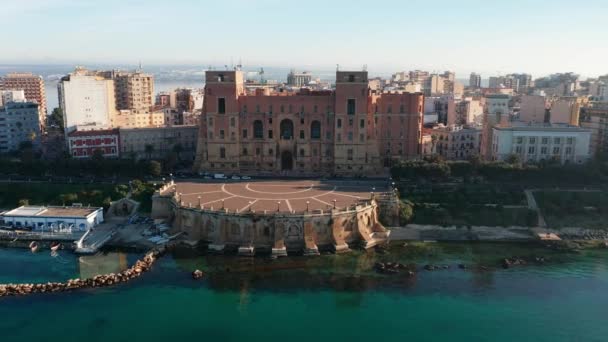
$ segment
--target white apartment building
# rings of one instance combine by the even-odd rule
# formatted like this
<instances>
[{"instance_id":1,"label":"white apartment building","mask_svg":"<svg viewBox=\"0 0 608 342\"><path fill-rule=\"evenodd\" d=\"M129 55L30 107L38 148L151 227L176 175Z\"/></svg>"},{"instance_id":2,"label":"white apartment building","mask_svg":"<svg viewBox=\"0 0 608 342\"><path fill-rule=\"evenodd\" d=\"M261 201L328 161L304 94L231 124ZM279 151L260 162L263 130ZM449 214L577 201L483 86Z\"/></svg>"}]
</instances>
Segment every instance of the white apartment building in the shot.
<instances>
[{"instance_id":1,"label":"white apartment building","mask_svg":"<svg viewBox=\"0 0 608 342\"><path fill-rule=\"evenodd\" d=\"M111 126L111 118L116 111L115 98L114 81L82 68L77 68L75 71L62 79L58 86L60 106L63 111L64 121L64 126L66 130L66 134L75 129L77 125Z\"/></svg>"},{"instance_id":2,"label":"white apartment building","mask_svg":"<svg viewBox=\"0 0 608 342\"><path fill-rule=\"evenodd\" d=\"M504 160L509 156L513 154L519 155L523 162L537 162L554 159L563 164L568 163L583 163L590 158L590 148L591 130L565 124L553 124L512 122L508 125L501 125L493 127L492 142L492 160Z\"/></svg>"}]
</instances>

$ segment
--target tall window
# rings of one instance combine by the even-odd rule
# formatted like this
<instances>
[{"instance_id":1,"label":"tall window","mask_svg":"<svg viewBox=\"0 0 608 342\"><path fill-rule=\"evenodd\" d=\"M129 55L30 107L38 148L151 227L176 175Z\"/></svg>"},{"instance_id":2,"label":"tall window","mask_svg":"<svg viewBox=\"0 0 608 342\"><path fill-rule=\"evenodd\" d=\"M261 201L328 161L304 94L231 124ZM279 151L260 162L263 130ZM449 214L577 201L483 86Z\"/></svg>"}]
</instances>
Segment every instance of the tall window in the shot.
<instances>
[{"instance_id":1,"label":"tall window","mask_svg":"<svg viewBox=\"0 0 608 342\"><path fill-rule=\"evenodd\" d=\"M337 121L337 128L341 128L342 126L342 121L343 120L339 119Z\"/></svg>"},{"instance_id":2,"label":"tall window","mask_svg":"<svg viewBox=\"0 0 608 342\"><path fill-rule=\"evenodd\" d=\"M225 159L226 157L226 152L224 147L221 147L220 150L220 158Z\"/></svg>"},{"instance_id":3,"label":"tall window","mask_svg":"<svg viewBox=\"0 0 608 342\"><path fill-rule=\"evenodd\" d=\"M319 121L313 121L311 124L311 139L320 139L321 135L321 125Z\"/></svg>"},{"instance_id":4,"label":"tall window","mask_svg":"<svg viewBox=\"0 0 608 342\"><path fill-rule=\"evenodd\" d=\"M347 102L347 114L352 115L356 114L355 113L355 99L348 99Z\"/></svg>"},{"instance_id":5,"label":"tall window","mask_svg":"<svg viewBox=\"0 0 608 342\"><path fill-rule=\"evenodd\" d=\"M255 120L253 124L254 134L254 138L258 139L262 139L263 137L263 124L261 120Z\"/></svg>"},{"instance_id":6,"label":"tall window","mask_svg":"<svg viewBox=\"0 0 608 342\"><path fill-rule=\"evenodd\" d=\"M244 139L248 138L248 133L247 129L243 129L243 137Z\"/></svg>"},{"instance_id":7,"label":"tall window","mask_svg":"<svg viewBox=\"0 0 608 342\"><path fill-rule=\"evenodd\" d=\"M353 159L353 151L352 149L348 149L347 152L347 160L352 161Z\"/></svg>"},{"instance_id":8,"label":"tall window","mask_svg":"<svg viewBox=\"0 0 608 342\"><path fill-rule=\"evenodd\" d=\"M219 98L218 101L218 113L221 114L225 114L226 112L226 107L225 98Z\"/></svg>"}]
</instances>

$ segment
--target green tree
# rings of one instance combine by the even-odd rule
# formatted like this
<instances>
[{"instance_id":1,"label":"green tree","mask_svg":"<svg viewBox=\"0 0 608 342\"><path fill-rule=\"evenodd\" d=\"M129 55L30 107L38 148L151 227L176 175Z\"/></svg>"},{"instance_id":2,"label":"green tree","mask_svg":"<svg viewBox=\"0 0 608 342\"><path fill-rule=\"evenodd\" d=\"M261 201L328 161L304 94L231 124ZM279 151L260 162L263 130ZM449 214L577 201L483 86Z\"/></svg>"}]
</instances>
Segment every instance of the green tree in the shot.
<instances>
[{"instance_id":1,"label":"green tree","mask_svg":"<svg viewBox=\"0 0 608 342\"><path fill-rule=\"evenodd\" d=\"M148 164L148 168L147 170L149 175L155 176L156 177L160 176L160 175L162 171L162 166L160 162L156 161L150 161Z\"/></svg>"},{"instance_id":2,"label":"green tree","mask_svg":"<svg viewBox=\"0 0 608 342\"><path fill-rule=\"evenodd\" d=\"M402 227L403 226L409 223L412 219L414 215L414 204L407 200L405 200L400 203L399 214L399 223Z\"/></svg>"},{"instance_id":3,"label":"green tree","mask_svg":"<svg viewBox=\"0 0 608 342\"><path fill-rule=\"evenodd\" d=\"M53 123L54 124L58 125L62 132L64 130L63 115L63 113L61 109L59 108L54 108L51 114L51 119Z\"/></svg>"},{"instance_id":4,"label":"green tree","mask_svg":"<svg viewBox=\"0 0 608 342\"><path fill-rule=\"evenodd\" d=\"M28 206L29 204L29 200L27 199L20 199L18 202L18 204L19 208L21 206Z\"/></svg>"},{"instance_id":5,"label":"green tree","mask_svg":"<svg viewBox=\"0 0 608 342\"><path fill-rule=\"evenodd\" d=\"M512 165L517 165L521 164L521 159L519 155L514 153L512 153L505 158L505 162Z\"/></svg>"},{"instance_id":6,"label":"green tree","mask_svg":"<svg viewBox=\"0 0 608 342\"><path fill-rule=\"evenodd\" d=\"M104 152L100 149L98 148L94 150L92 156L92 160L96 163L100 164L103 162L104 158Z\"/></svg>"},{"instance_id":7,"label":"green tree","mask_svg":"<svg viewBox=\"0 0 608 342\"><path fill-rule=\"evenodd\" d=\"M152 155L154 151L154 146L151 144L146 144L145 147L145 152L148 160L152 159Z\"/></svg>"}]
</instances>

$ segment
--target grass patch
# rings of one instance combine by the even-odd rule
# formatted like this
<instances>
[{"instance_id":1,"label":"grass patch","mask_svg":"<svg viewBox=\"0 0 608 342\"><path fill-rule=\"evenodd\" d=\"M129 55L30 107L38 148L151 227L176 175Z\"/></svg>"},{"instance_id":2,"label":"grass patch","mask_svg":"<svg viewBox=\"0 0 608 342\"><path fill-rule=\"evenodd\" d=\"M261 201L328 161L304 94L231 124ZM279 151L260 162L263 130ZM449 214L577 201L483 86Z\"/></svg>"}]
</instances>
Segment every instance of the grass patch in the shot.
<instances>
[{"instance_id":1,"label":"grass patch","mask_svg":"<svg viewBox=\"0 0 608 342\"><path fill-rule=\"evenodd\" d=\"M608 193L604 191L591 192L575 191L557 191L538 191L534 193L535 198L538 205L542 212L548 227L557 229L567 227L576 227L592 229L608 229Z\"/></svg>"}]
</instances>

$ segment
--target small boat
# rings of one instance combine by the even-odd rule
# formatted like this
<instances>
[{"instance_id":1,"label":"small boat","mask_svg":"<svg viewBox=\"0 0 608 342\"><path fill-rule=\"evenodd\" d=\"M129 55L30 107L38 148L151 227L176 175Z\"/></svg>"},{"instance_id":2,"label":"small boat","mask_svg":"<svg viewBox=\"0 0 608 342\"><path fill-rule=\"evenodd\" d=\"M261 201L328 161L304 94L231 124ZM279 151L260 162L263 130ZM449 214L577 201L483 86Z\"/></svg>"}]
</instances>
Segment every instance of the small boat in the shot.
<instances>
[{"instance_id":1,"label":"small boat","mask_svg":"<svg viewBox=\"0 0 608 342\"><path fill-rule=\"evenodd\" d=\"M32 253L34 253L38 251L39 247L38 243L34 241L32 241L29 245L30 250L31 248Z\"/></svg>"},{"instance_id":2,"label":"small boat","mask_svg":"<svg viewBox=\"0 0 608 342\"><path fill-rule=\"evenodd\" d=\"M61 248L61 244L56 242L55 242L53 243L52 243L50 248L52 252L56 252L57 251Z\"/></svg>"}]
</instances>

